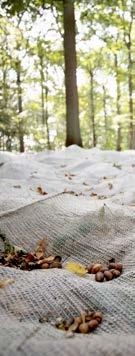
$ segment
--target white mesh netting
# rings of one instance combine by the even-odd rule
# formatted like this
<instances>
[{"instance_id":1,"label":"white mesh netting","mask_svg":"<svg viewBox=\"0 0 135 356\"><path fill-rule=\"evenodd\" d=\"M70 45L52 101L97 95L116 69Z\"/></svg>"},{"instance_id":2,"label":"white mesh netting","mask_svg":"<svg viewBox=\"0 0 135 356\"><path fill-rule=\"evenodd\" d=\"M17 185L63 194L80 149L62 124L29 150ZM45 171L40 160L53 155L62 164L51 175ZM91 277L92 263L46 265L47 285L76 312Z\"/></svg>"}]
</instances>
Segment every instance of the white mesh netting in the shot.
<instances>
[{"instance_id":1,"label":"white mesh netting","mask_svg":"<svg viewBox=\"0 0 135 356\"><path fill-rule=\"evenodd\" d=\"M10 277L15 278L15 283L0 290L0 355L85 355L134 355L135 349L135 229L134 197L135 189L132 180L135 174L134 164L135 160L135 153L129 153L102 152L94 150L87 151L74 147L59 153L44 153L36 155L25 155L20 159L20 155L5 156L1 154L1 159L4 163L0 168L0 186L2 199L0 205L1 212L0 219L0 228L13 244L20 245L30 250L34 249L37 241L46 236L48 237L48 253L55 253L63 256L63 263L68 260L78 261L84 264L92 262L106 262L112 257L123 263L124 270L119 278L108 282L97 283L91 274L82 278L63 269L59 269L24 271L7 267L0 267L0 279ZM72 338L66 338L65 332L57 330L52 323L58 316L68 317L77 314L85 308L92 310L101 310L104 315L102 325L89 335L76 335ZM49 194L46 196L41 196L36 192L36 188L40 183ZM39 324L39 318L50 313L50 323ZM60 194L65 188L85 195ZM65 175L65 171L76 175L71 180ZM37 172L38 178L30 177L33 168ZM108 188L108 180L114 187ZM91 196L91 192L97 193L97 196ZM20 184L20 188L13 188ZM4 246L1 241L0 248ZM24 161L21 167L21 159ZM3 209L3 200L5 204Z\"/></svg>"}]
</instances>

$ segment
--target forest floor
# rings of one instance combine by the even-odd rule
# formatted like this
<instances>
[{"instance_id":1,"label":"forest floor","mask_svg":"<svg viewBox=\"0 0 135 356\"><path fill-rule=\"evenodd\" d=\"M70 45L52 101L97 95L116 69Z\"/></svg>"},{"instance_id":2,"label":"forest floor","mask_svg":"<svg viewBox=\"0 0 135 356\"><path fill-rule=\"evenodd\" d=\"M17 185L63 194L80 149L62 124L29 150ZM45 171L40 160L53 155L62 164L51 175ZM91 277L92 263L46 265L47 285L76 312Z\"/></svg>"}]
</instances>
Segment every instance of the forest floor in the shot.
<instances>
[{"instance_id":1,"label":"forest floor","mask_svg":"<svg viewBox=\"0 0 135 356\"><path fill-rule=\"evenodd\" d=\"M37 266L38 262L31 262L37 243L47 241L46 255L49 259L54 255L61 259L61 268L32 268L25 269L16 264L16 258L14 266L11 252L4 261L1 254L0 277L1 286L0 293L0 355L34 356L38 355L49 356L88 355L97 356L106 355L133 356L135 348L134 326L135 316L135 177L135 151L116 152L112 151L102 151L96 148L88 150L72 146L61 151L17 154L5 152L0 152L0 231L1 235L0 252L3 248L3 236L7 238L12 246L19 246L25 250L24 257L26 264L29 262ZM70 335L56 327L56 319L61 317L65 320L73 319L86 309L93 313L98 310L103 316L103 320L95 330L90 329L90 335L81 335L77 332ZM104 277L96 280L96 275L89 273L88 265L92 264L109 268L110 260L123 268L117 279L113 275L107 279L103 273L99 272ZM85 275L78 275L73 269L73 264L85 268ZM70 270L65 266L70 264ZM113 268L111 273L115 273Z\"/></svg>"},{"instance_id":2,"label":"forest floor","mask_svg":"<svg viewBox=\"0 0 135 356\"><path fill-rule=\"evenodd\" d=\"M47 151L39 153L31 153L17 154L5 152L0 152L0 213L16 209L36 201L64 192L70 192L71 194L87 196L91 200L97 201L100 200L110 203L115 203L121 205L131 206L135 206L135 151L115 152L117 151L102 151L98 149L82 149L76 146L72 146L61 151Z\"/></svg>"}]
</instances>

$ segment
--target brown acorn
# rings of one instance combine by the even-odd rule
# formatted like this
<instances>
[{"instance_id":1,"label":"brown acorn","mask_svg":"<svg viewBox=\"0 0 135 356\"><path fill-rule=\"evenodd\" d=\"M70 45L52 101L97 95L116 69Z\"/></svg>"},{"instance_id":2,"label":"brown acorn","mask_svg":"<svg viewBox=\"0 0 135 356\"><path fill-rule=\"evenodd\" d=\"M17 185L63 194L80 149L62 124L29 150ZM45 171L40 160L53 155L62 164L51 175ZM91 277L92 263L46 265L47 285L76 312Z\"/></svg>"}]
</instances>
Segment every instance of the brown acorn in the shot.
<instances>
[{"instance_id":1,"label":"brown acorn","mask_svg":"<svg viewBox=\"0 0 135 356\"><path fill-rule=\"evenodd\" d=\"M97 272L95 275L95 280L98 282L103 282L104 280L104 274L101 272Z\"/></svg>"},{"instance_id":2,"label":"brown acorn","mask_svg":"<svg viewBox=\"0 0 135 356\"><path fill-rule=\"evenodd\" d=\"M120 271L119 271L115 269L109 271L113 274L113 278L116 278L120 276L121 275Z\"/></svg>"},{"instance_id":3,"label":"brown acorn","mask_svg":"<svg viewBox=\"0 0 135 356\"><path fill-rule=\"evenodd\" d=\"M93 264L89 264L87 267L88 273L91 273L92 267L93 269Z\"/></svg>"},{"instance_id":4,"label":"brown acorn","mask_svg":"<svg viewBox=\"0 0 135 356\"><path fill-rule=\"evenodd\" d=\"M89 329L90 331L93 330L98 327L98 323L99 324L97 320L96 319L94 320L95 319L91 320L92 321L88 322Z\"/></svg>"},{"instance_id":5,"label":"brown acorn","mask_svg":"<svg viewBox=\"0 0 135 356\"><path fill-rule=\"evenodd\" d=\"M62 268L62 264L59 262L54 262L56 261L52 262L50 265L50 268Z\"/></svg>"},{"instance_id":6,"label":"brown acorn","mask_svg":"<svg viewBox=\"0 0 135 356\"><path fill-rule=\"evenodd\" d=\"M109 271L105 271L104 274L105 279L108 281L113 279L113 274Z\"/></svg>"},{"instance_id":7,"label":"brown acorn","mask_svg":"<svg viewBox=\"0 0 135 356\"><path fill-rule=\"evenodd\" d=\"M57 255L54 257L54 262L61 262L62 258L61 256Z\"/></svg>"},{"instance_id":8,"label":"brown acorn","mask_svg":"<svg viewBox=\"0 0 135 356\"><path fill-rule=\"evenodd\" d=\"M103 272L108 271L108 267L104 265L103 265L100 270L100 272L101 272L105 273Z\"/></svg>"},{"instance_id":9,"label":"brown acorn","mask_svg":"<svg viewBox=\"0 0 135 356\"><path fill-rule=\"evenodd\" d=\"M48 263L44 263L41 265L41 269L48 269L49 268L49 264Z\"/></svg>"},{"instance_id":10,"label":"brown acorn","mask_svg":"<svg viewBox=\"0 0 135 356\"><path fill-rule=\"evenodd\" d=\"M100 323L101 323L103 317L102 312L98 311L96 311L93 316L93 319L97 320L99 324Z\"/></svg>"},{"instance_id":11,"label":"brown acorn","mask_svg":"<svg viewBox=\"0 0 135 356\"><path fill-rule=\"evenodd\" d=\"M110 270L111 269L116 269L116 263L113 262L108 264L110 265L108 266Z\"/></svg>"},{"instance_id":12,"label":"brown acorn","mask_svg":"<svg viewBox=\"0 0 135 356\"><path fill-rule=\"evenodd\" d=\"M94 264L91 270L91 273L94 274L95 274L100 271L100 270L102 266L103 265L99 263L95 263L97 264Z\"/></svg>"},{"instance_id":13,"label":"brown acorn","mask_svg":"<svg viewBox=\"0 0 135 356\"><path fill-rule=\"evenodd\" d=\"M79 332L82 333L88 333L89 331L89 327L88 323L84 322L86 323L81 323L79 326Z\"/></svg>"},{"instance_id":14,"label":"brown acorn","mask_svg":"<svg viewBox=\"0 0 135 356\"><path fill-rule=\"evenodd\" d=\"M115 269L117 270L121 272L122 272L123 267L121 263L116 263L115 266L116 264Z\"/></svg>"}]
</instances>

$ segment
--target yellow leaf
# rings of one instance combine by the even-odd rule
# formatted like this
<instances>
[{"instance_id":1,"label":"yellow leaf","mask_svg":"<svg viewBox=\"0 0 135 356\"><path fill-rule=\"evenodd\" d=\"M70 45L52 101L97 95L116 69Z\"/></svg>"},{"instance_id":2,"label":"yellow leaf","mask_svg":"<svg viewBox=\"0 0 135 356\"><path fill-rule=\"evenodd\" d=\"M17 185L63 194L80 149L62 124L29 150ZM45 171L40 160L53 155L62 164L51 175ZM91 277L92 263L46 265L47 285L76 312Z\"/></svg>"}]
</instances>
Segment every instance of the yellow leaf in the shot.
<instances>
[{"instance_id":1,"label":"yellow leaf","mask_svg":"<svg viewBox=\"0 0 135 356\"><path fill-rule=\"evenodd\" d=\"M10 284L14 283L15 282L14 279L7 279L3 280L0 280L0 288L3 288Z\"/></svg>"},{"instance_id":2,"label":"yellow leaf","mask_svg":"<svg viewBox=\"0 0 135 356\"><path fill-rule=\"evenodd\" d=\"M86 267L78 263L71 261L69 261L65 266L65 268L69 271L78 275L81 276L85 275L87 272L87 271Z\"/></svg>"}]
</instances>

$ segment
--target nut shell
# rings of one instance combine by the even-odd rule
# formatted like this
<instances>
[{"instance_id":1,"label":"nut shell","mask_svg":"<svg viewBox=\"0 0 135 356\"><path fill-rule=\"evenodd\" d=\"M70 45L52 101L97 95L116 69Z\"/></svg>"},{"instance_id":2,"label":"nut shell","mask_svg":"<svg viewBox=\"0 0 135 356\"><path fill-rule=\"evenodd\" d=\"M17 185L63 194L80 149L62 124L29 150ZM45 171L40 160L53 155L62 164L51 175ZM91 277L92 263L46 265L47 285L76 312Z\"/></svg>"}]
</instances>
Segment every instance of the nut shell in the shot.
<instances>
[{"instance_id":1,"label":"nut shell","mask_svg":"<svg viewBox=\"0 0 135 356\"><path fill-rule=\"evenodd\" d=\"M79 332L82 333L88 333L89 331L89 327L88 323L83 323L79 325Z\"/></svg>"},{"instance_id":2,"label":"nut shell","mask_svg":"<svg viewBox=\"0 0 135 356\"><path fill-rule=\"evenodd\" d=\"M45 262L45 264L44 262L41 266L41 269L48 269L49 268L49 264Z\"/></svg>"},{"instance_id":3,"label":"nut shell","mask_svg":"<svg viewBox=\"0 0 135 356\"><path fill-rule=\"evenodd\" d=\"M102 264L98 263L96 264L94 264L91 270L92 275L93 274L97 274L95 273L99 272L102 267Z\"/></svg>"},{"instance_id":4,"label":"nut shell","mask_svg":"<svg viewBox=\"0 0 135 356\"><path fill-rule=\"evenodd\" d=\"M94 320L90 320L92 321L88 322L89 329L90 331L93 330L98 327L98 323L99 324L97 320L96 319Z\"/></svg>"},{"instance_id":5,"label":"nut shell","mask_svg":"<svg viewBox=\"0 0 135 356\"><path fill-rule=\"evenodd\" d=\"M103 282L104 280L104 274L101 272L97 272L95 275L95 280L98 282Z\"/></svg>"},{"instance_id":6,"label":"nut shell","mask_svg":"<svg viewBox=\"0 0 135 356\"><path fill-rule=\"evenodd\" d=\"M108 281L113 279L113 273L112 275L111 271L105 271L104 274L105 279Z\"/></svg>"},{"instance_id":7,"label":"nut shell","mask_svg":"<svg viewBox=\"0 0 135 356\"><path fill-rule=\"evenodd\" d=\"M96 311L93 316L93 319L97 320L99 324L100 323L101 323L103 317L102 312L98 311Z\"/></svg>"}]
</instances>

